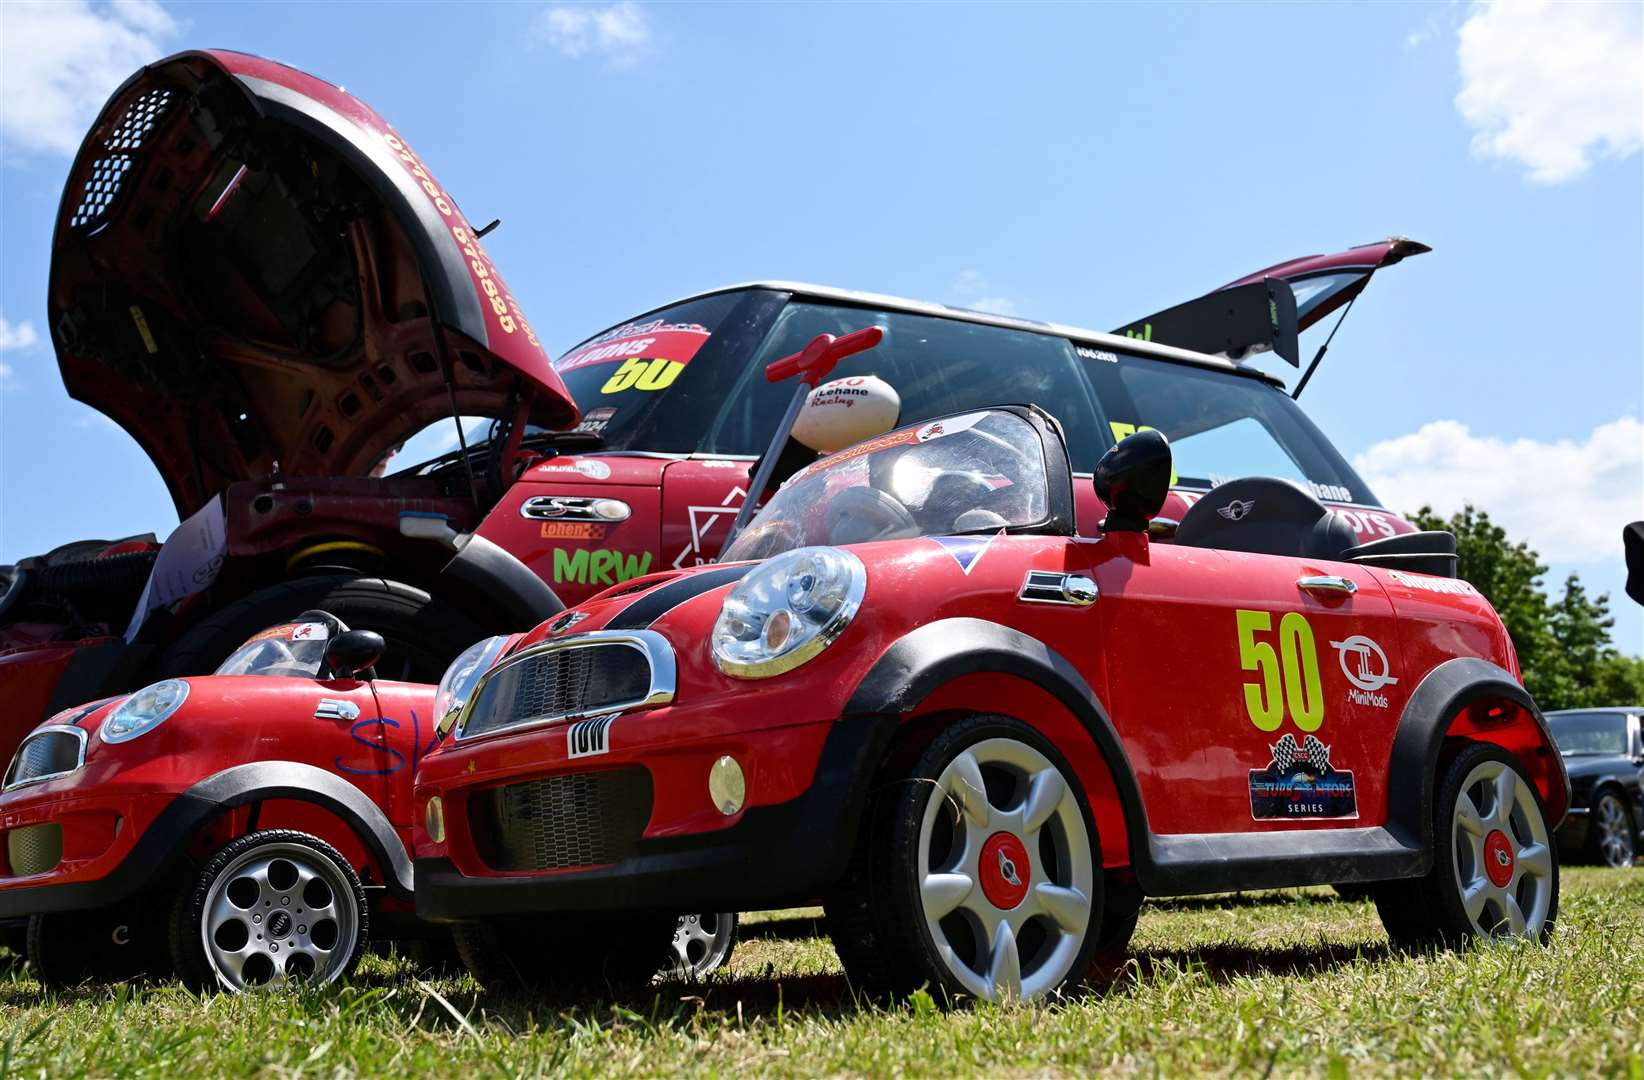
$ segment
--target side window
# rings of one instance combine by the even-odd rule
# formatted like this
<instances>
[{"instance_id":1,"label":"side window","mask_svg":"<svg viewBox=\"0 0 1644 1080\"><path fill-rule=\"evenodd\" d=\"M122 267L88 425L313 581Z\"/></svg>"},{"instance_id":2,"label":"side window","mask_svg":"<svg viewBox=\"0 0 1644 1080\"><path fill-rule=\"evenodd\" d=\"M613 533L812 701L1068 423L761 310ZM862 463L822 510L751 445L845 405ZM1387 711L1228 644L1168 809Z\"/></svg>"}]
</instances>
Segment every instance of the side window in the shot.
<instances>
[{"instance_id":1,"label":"side window","mask_svg":"<svg viewBox=\"0 0 1644 1080\"><path fill-rule=\"evenodd\" d=\"M943 415L1002 404L1033 403L1057 418L1066 432L1075 470L1090 470L1105 444L1099 433L1105 425L1084 372L1085 362L1077 357L1066 339L964 321L862 308L794 301L783 310L772 330L744 370L700 449L704 452L754 454L763 452L794 389L792 380L772 385L762 377L766 364L801 349L819 333L839 335L875 325L885 330L885 340L873 349L844 360L833 374L834 378L875 375L896 388L902 404L899 426Z\"/></svg>"}]
</instances>

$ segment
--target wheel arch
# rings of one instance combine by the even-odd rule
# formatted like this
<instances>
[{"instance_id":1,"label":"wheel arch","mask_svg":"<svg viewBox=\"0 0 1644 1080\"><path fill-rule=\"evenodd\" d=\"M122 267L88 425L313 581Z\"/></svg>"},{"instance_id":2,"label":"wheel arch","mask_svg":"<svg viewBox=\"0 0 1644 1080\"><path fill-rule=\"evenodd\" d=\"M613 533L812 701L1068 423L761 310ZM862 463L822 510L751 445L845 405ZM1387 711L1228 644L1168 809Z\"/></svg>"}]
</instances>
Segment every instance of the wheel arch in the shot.
<instances>
[{"instance_id":1,"label":"wheel arch","mask_svg":"<svg viewBox=\"0 0 1644 1080\"><path fill-rule=\"evenodd\" d=\"M350 831L369 856L383 871L383 883L395 898L410 899L413 895L412 862L403 842L380 808L355 786L329 772L301 762L265 761L232 766L192 785L177 800L195 806L190 834L232 810L267 802L307 803L328 813Z\"/></svg>"},{"instance_id":2,"label":"wheel arch","mask_svg":"<svg viewBox=\"0 0 1644 1080\"><path fill-rule=\"evenodd\" d=\"M1148 825L1140 789L1108 713L1094 691L1071 663L1043 642L1004 625L976 618L957 617L924 624L890 645L859 682L844 710L846 717L872 715L895 718L897 728L874 763L875 772L895 752L896 736L914 731L910 726L956 713L999 712L1031 724L1056 743L1057 727L1072 728L1089 741L1090 762L1103 771L1095 789L1088 781L1091 773L1065 745L1059 747L1081 775L1103 845L1103 862L1111 866L1128 863L1148 850ZM1115 817L1122 819L1122 829L1103 828Z\"/></svg>"},{"instance_id":3,"label":"wheel arch","mask_svg":"<svg viewBox=\"0 0 1644 1080\"><path fill-rule=\"evenodd\" d=\"M1439 769L1466 742L1494 744L1513 756L1536 785L1549 819L1549 828L1556 829L1570 808L1571 792L1567 773L1540 709L1522 685L1505 669L1481 658L1461 657L1442 662L1423 677L1403 709L1394 739L1388 770L1388 830L1406 842L1431 850L1434 801ZM1392 793L1417 792L1418 798L1392 798Z\"/></svg>"}]
</instances>

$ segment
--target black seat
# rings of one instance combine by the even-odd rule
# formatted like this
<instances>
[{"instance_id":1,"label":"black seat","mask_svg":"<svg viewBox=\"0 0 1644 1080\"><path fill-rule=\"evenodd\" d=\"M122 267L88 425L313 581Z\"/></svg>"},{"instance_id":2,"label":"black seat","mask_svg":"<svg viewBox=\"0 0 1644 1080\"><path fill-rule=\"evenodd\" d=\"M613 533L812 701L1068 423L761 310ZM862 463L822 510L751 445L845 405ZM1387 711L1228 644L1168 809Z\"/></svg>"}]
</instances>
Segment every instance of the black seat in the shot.
<instances>
[{"instance_id":1,"label":"black seat","mask_svg":"<svg viewBox=\"0 0 1644 1080\"><path fill-rule=\"evenodd\" d=\"M1251 477L1228 481L1212 489L1185 513L1175 533L1174 542L1186 546L1343 562L1345 553L1359 543L1354 529L1310 494L1289 481L1270 477Z\"/></svg>"}]
</instances>

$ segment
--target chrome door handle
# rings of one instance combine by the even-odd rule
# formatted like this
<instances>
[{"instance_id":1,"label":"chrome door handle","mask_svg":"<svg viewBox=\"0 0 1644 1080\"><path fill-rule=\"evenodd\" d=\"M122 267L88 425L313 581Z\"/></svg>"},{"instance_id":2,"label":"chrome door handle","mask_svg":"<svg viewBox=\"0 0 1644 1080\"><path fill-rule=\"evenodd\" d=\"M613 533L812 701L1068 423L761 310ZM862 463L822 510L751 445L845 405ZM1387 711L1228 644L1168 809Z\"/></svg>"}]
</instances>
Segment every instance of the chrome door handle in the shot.
<instances>
[{"instance_id":1,"label":"chrome door handle","mask_svg":"<svg viewBox=\"0 0 1644 1080\"><path fill-rule=\"evenodd\" d=\"M1301 577L1297 582L1297 586L1304 591L1319 593L1332 593L1344 595L1353 595L1359 590L1354 581L1340 576L1322 575Z\"/></svg>"}]
</instances>

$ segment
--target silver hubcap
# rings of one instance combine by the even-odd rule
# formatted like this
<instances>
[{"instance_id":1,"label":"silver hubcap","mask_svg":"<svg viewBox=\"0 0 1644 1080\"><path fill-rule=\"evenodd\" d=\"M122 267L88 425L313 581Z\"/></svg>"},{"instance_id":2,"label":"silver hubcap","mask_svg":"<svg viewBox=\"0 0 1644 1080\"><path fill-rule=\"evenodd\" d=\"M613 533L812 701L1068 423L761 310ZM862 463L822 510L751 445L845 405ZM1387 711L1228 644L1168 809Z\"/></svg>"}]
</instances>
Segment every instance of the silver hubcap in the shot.
<instances>
[{"instance_id":1,"label":"silver hubcap","mask_svg":"<svg viewBox=\"0 0 1644 1080\"><path fill-rule=\"evenodd\" d=\"M1634 860L1634 845L1626 812L1620 801L1612 795L1605 795L1597 806L1596 821L1599 830L1600 848L1604 862L1611 867L1630 867Z\"/></svg>"},{"instance_id":2,"label":"silver hubcap","mask_svg":"<svg viewBox=\"0 0 1644 1080\"><path fill-rule=\"evenodd\" d=\"M727 913L714 914L694 914L682 916L677 923L673 939L673 949L676 973L699 978L719 968L729 956L732 946L733 915Z\"/></svg>"},{"instance_id":3,"label":"silver hubcap","mask_svg":"<svg viewBox=\"0 0 1644 1080\"><path fill-rule=\"evenodd\" d=\"M1533 936L1541 934L1549 914L1555 870L1545 822L1529 786L1507 764L1487 760L1474 768L1468 775L1456 800L1453 843L1455 876L1465 912L1475 932L1482 937Z\"/></svg>"},{"instance_id":4,"label":"silver hubcap","mask_svg":"<svg viewBox=\"0 0 1644 1080\"><path fill-rule=\"evenodd\" d=\"M243 853L214 879L205 902L201 935L206 955L223 986L235 991L303 979L325 983L337 978L356 949L359 921L350 884L330 860L305 847L291 844L268 844Z\"/></svg>"},{"instance_id":5,"label":"silver hubcap","mask_svg":"<svg viewBox=\"0 0 1644 1080\"><path fill-rule=\"evenodd\" d=\"M1068 976L1090 929L1094 875L1089 836L1076 799L1059 770L1037 750L1009 738L980 741L960 754L944 769L926 806L919 837L919 888L925 921L941 963L968 992L982 999L1033 998L1056 989Z\"/></svg>"}]
</instances>

